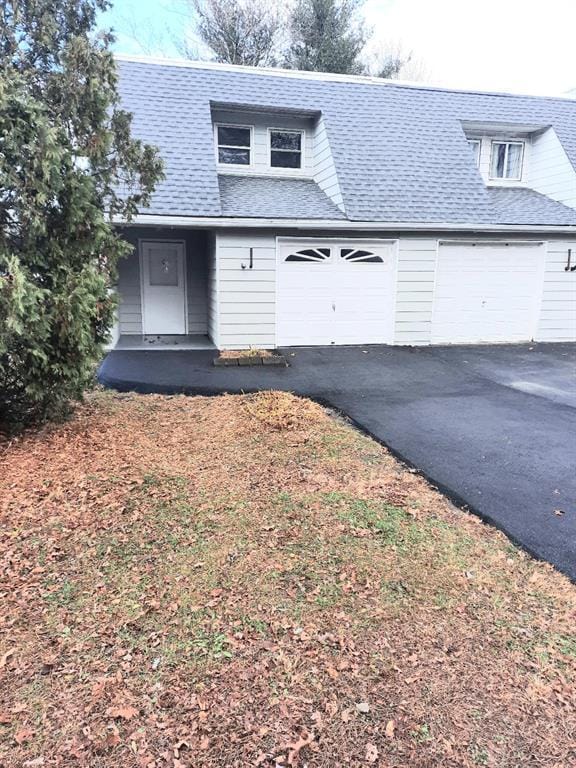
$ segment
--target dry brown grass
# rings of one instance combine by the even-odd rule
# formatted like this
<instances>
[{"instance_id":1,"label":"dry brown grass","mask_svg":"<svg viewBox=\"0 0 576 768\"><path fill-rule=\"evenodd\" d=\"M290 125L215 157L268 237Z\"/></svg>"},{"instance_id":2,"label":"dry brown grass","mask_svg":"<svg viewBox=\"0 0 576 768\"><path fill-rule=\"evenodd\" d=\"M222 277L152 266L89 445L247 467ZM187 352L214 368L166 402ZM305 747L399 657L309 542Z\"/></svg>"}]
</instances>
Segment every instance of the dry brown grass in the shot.
<instances>
[{"instance_id":1,"label":"dry brown grass","mask_svg":"<svg viewBox=\"0 0 576 768\"><path fill-rule=\"evenodd\" d=\"M400 466L384 449L312 403L287 394L265 393L243 397L198 398L94 394L69 423L26 436L3 447L0 454L0 601L0 766L189 767L255 766L437 768L566 768L575 765L576 590L565 578L513 548L504 536L455 508L416 474Z\"/></svg>"}]
</instances>

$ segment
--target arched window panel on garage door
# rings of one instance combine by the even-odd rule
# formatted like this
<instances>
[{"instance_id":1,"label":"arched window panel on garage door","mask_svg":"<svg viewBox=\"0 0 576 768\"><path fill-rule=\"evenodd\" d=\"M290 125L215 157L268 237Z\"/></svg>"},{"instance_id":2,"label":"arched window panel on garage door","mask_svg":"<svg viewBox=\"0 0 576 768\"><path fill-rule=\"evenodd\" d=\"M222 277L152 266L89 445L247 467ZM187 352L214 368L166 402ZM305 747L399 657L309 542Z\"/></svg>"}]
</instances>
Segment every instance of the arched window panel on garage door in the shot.
<instances>
[{"instance_id":1,"label":"arched window panel on garage door","mask_svg":"<svg viewBox=\"0 0 576 768\"><path fill-rule=\"evenodd\" d=\"M320 247L318 248L307 248L290 253L285 260L287 262L296 262L321 263L330 259L331 253L331 248Z\"/></svg>"},{"instance_id":2,"label":"arched window panel on garage door","mask_svg":"<svg viewBox=\"0 0 576 768\"><path fill-rule=\"evenodd\" d=\"M365 249L353 248L340 248L340 254L341 258L346 261L352 263L383 263L383 258L371 251Z\"/></svg>"}]
</instances>

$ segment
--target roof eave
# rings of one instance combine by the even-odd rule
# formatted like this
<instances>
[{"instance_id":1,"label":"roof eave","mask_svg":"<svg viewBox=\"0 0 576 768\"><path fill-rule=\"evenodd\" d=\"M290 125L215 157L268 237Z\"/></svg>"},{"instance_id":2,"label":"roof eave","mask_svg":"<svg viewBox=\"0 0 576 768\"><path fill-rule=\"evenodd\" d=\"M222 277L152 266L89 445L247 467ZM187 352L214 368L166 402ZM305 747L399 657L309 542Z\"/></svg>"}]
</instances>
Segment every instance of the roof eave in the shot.
<instances>
[{"instance_id":1,"label":"roof eave","mask_svg":"<svg viewBox=\"0 0 576 768\"><path fill-rule=\"evenodd\" d=\"M150 225L180 228L188 227L193 228L208 227L216 229L243 228L281 228L315 230L335 229L339 230L394 231L420 232L441 231L476 233L532 232L537 233L576 234L576 225L556 225L498 224L482 224L443 222L368 221L353 221L346 219L305 219L265 218L213 217L203 217L171 215L139 214L129 222L119 217L114 218L114 224L129 226L143 226Z\"/></svg>"}]
</instances>

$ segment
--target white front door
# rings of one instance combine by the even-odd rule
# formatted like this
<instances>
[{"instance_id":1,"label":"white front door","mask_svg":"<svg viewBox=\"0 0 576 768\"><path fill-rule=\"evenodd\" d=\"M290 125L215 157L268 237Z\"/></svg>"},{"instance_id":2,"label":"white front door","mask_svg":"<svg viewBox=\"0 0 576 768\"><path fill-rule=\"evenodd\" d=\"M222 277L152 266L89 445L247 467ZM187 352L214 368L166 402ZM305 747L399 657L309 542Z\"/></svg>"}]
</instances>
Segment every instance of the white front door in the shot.
<instances>
[{"instance_id":1,"label":"white front door","mask_svg":"<svg viewBox=\"0 0 576 768\"><path fill-rule=\"evenodd\" d=\"M277 307L277 345L309 345L391 343L393 336L394 285L395 275L395 251L393 242L378 240L331 240L311 239L305 240L278 240Z\"/></svg>"},{"instance_id":2,"label":"white front door","mask_svg":"<svg viewBox=\"0 0 576 768\"><path fill-rule=\"evenodd\" d=\"M149 335L177 335L186 333L186 297L184 244L178 242L162 241L141 241L141 248L143 332Z\"/></svg>"},{"instance_id":3,"label":"white front door","mask_svg":"<svg viewBox=\"0 0 576 768\"><path fill-rule=\"evenodd\" d=\"M439 246L432 328L432 342L436 344L494 342L520 342L532 340L536 333L538 311L542 290L545 253L540 244L487 244L473 244L444 243Z\"/></svg>"}]
</instances>

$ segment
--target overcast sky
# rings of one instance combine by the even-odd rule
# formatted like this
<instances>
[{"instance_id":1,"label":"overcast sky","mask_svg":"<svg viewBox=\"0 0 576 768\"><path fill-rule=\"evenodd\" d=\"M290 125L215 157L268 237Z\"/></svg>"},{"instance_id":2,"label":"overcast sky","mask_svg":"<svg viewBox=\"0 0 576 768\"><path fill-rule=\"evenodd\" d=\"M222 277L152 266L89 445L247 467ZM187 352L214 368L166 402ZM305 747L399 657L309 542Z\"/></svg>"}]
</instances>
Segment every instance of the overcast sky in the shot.
<instances>
[{"instance_id":1,"label":"overcast sky","mask_svg":"<svg viewBox=\"0 0 576 768\"><path fill-rule=\"evenodd\" d=\"M576 87L576 0L487 0L366 0L365 11L367 21L374 31L374 49L400 46L404 52L412 52L415 60L409 75L423 76L428 83L450 87L510 91L557 96ZM128 53L143 53L130 36L130 18L139 29L138 35L150 43L157 33L163 37L162 54L176 56L177 52L170 40L171 32L176 35L184 25L183 0L115 0L113 11L105 19L119 30L117 50Z\"/></svg>"}]
</instances>

